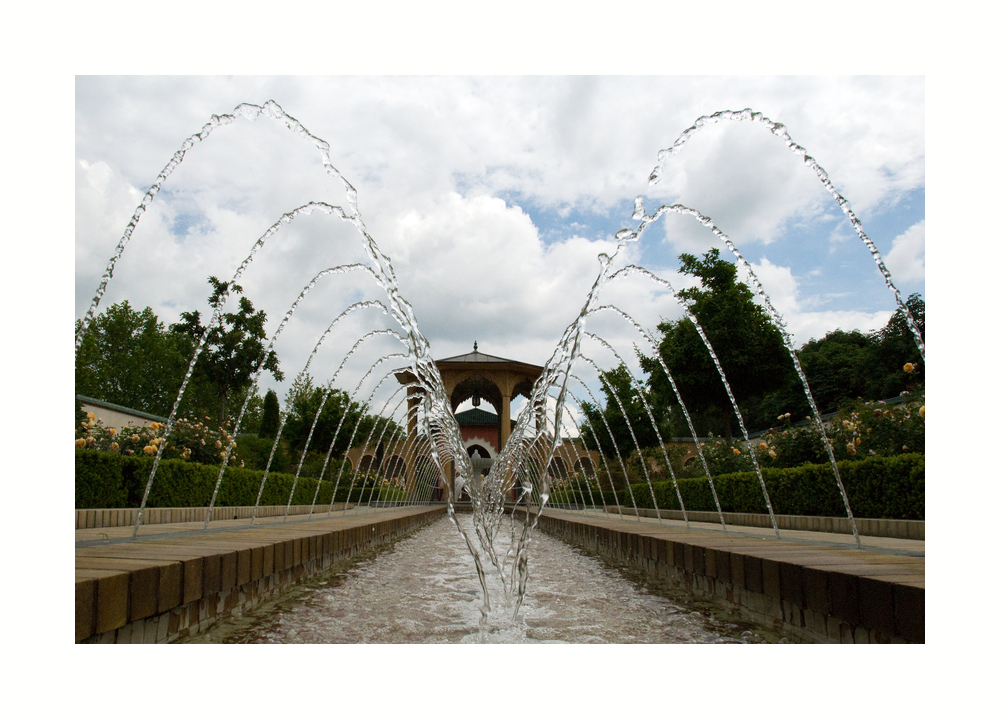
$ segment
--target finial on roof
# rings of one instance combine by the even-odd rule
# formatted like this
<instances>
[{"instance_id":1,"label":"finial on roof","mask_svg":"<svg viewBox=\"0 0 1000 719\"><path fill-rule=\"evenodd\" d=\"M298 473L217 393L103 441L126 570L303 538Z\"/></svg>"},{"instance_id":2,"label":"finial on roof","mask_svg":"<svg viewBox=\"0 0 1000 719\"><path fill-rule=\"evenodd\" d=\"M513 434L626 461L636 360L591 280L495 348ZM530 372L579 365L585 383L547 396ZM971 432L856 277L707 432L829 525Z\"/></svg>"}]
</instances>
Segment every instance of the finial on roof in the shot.
<instances>
[{"instance_id":1,"label":"finial on roof","mask_svg":"<svg viewBox=\"0 0 1000 719\"><path fill-rule=\"evenodd\" d=\"M474 341L474 352L477 352L478 350L478 342L476 341Z\"/></svg>"}]
</instances>

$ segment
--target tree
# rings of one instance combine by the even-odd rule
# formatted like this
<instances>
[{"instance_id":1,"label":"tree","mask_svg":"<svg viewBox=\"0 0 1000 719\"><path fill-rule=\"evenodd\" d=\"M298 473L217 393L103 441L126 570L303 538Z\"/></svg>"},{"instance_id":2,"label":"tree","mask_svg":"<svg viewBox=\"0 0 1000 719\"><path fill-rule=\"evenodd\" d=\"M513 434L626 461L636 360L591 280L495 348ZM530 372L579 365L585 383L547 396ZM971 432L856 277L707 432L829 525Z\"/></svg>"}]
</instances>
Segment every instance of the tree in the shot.
<instances>
[{"instance_id":1,"label":"tree","mask_svg":"<svg viewBox=\"0 0 1000 719\"><path fill-rule=\"evenodd\" d=\"M701 286L679 291L678 296L685 300L710 342L739 406L751 407L767 393L781 387L792 370L792 364L779 332L762 308L753 301L753 295L745 284L738 282L735 264L719 259L719 249L711 249L701 261L691 254L681 254L681 272L699 278ZM698 427L720 432L731 443L733 412L732 405L712 358L690 319L686 318L675 322L662 322L658 327L663 336L657 350L672 375L689 412L698 415ZM650 394L661 413L676 401L666 375L656 358L641 356L642 369L649 373Z\"/></svg>"},{"instance_id":2,"label":"tree","mask_svg":"<svg viewBox=\"0 0 1000 719\"><path fill-rule=\"evenodd\" d=\"M313 435L308 450L325 454L336 436L336 442L331 456L340 458L352 446L357 446L370 439L375 443L381 436L384 441L398 435L398 426L391 420L366 413L364 407L358 403L351 401L347 392L333 388L323 403L324 389L313 385L311 377L306 375L292 384L286 399L288 414L283 434L291 448L302 451L312 429ZM320 414L313 430L313 423L319 410ZM324 406L320 412L321 401Z\"/></svg>"},{"instance_id":3,"label":"tree","mask_svg":"<svg viewBox=\"0 0 1000 719\"><path fill-rule=\"evenodd\" d=\"M824 337L808 341L796 352L806 377L812 394L820 413L834 412L845 404L867 395L871 378L872 354L877 343L875 336L855 330L848 332L838 329L827 333ZM796 421L812 414L801 381L796 373L790 373L783 387L765 395L760 404L762 417L756 417L752 428L759 429L775 425L776 417L788 412Z\"/></svg>"},{"instance_id":4,"label":"tree","mask_svg":"<svg viewBox=\"0 0 1000 719\"><path fill-rule=\"evenodd\" d=\"M897 309L884 328L874 335L878 345L874 349L872 363L870 368L869 399L882 399L897 396L906 389L911 391L924 384L924 368L916 342L902 309ZM910 295L906 303L920 330L921 336L925 336L925 305L920 295L915 293ZM912 365L911 371L907 372L903 369L907 363Z\"/></svg>"},{"instance_id":5,"label":"tree","mask_svg":"<svg viewBox=\"0 0 1000 719\"><path fill-rule=\"evenodd\" d=\"M924 384L924 368L914 339L903 312L900 308L892 316L884 328L867 334L856 330L848 332L839 329L829 332L822 338L806 342L797 353L819 411L825 413L837 411L859 399L880 400L898 396L902 391L917 391ZM811 413L798 375L790 375L784 386L766 395L760 403L762 418L753 424L759 429L774 425L774 418L788 411L795 421ZM919 294L912 294L906 303L923 334L925 323L925 306Z\"/></svg>"},{"instance_id":6,"label":"tree","mask_svg":"<svg viewBox=\"0 0 1000 719\"><path fill-rule=\"evenodd\" d=\"M264 398L262 416L258 433L258 437L275 437L280 423L280 409L276 393L269 389Z\"/></svg>"},{"instance_id":7,"label":"tree","mask_svg":"<svg viewBox=\"0 0 1000 719\"><path fill-rule=\"evenodd\" d=\"M248 298L240 295L238 312L223 313L218 324L209 329L207 338L194 372L213 389L219 405L219 426L228 423L227 400L233 395L247 389L251 383L253 375L261 364L280 382L285 377L280 370L277 355L273 351L264 352L266 314L262 311L256 311ZM207 330L201 324L199 311L181 313L181 322L171 325L171 332L199 341ZM222 282L213 276L207 279L213 290L208 302L214 310L220 309L229 292L242 295L243 289L240 285Z\"/></svg>"},{"instance_id":8,"label":"tree","mask_svg":"<svg viewBox=\"0 0 1000 719\"><path fill-rule=\"evenodd\" d=\"M169 415L186 371L189 358L187 343L165 331L163 325L149 307L137 312L125 301L109 307L91 321L75 359L75 393L157 415Z\"/></svg>"},{"instance_id":9,"label":"tree","mask_svg":"<svg viewBox=\"0 0 1000 719\"><path fill-rule=\"evenodd\" d=\"M580 429L581 437L588 448L595 449L599 447L604 454L611 458L616 447L624 460L635 450L658 445L656 436L640 395L646 390L641 384L634 386L627 367L623 364L611 370L600 373L601 389L605 397L604 409L585 401L581 401L581 408L586 418ZM666 442L670 437L669 426L661 426L661 434ZM635 441L629 429L629 423L635 435Z\"/></svg>"}]
</instances>

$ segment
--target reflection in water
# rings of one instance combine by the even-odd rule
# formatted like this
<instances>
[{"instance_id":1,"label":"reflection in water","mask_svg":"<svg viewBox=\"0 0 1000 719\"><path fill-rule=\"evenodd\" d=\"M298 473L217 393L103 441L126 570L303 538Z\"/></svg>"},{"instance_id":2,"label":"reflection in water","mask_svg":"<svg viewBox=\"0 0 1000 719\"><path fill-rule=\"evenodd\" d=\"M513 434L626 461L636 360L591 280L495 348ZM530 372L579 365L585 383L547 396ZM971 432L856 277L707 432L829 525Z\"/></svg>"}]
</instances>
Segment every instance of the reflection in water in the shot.
<instances>
[{"instance_id":1,"label":"reflection in water","mask_svg":"<svg viewBox=\"0 0 1000 719\"><path fill-rule=\"evenodd\" d=\"M526 596L517 619L511 619L512 612L495 572L488 573L491 597L498 601L484 628L480 628L482 596L472 559L462 537L446 518L424 528L377 555L366 557L339 572L303 585L241 617L220 625L187 641L215 643L507 643L544 642L597 643L724 643L777 641L779 636L733 619L708 603L694 603L660 586L654 586L558 540L540 533L533 535L530 568L532 589ZM458 517L473 538L471 516Z\"/></svg>"}]
</instances>

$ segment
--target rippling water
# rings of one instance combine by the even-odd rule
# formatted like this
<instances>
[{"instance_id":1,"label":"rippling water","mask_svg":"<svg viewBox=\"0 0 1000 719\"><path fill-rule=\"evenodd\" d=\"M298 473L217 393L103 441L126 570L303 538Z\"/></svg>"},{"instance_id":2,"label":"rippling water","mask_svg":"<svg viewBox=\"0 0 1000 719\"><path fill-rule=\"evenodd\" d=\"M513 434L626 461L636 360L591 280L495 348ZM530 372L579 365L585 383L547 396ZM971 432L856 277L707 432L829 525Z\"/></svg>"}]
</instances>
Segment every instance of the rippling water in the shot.
<instances>
[{"instance_id":1,"label":"rippling water","mask_svg":"<svg viewBox=\"0 0 1000 719\"><path fill-rule=\"evenodd\" d=\"M496 571L488 573L493 609L485 626L481 626L483 602L474 564L461 536L448 519L442 519L395 543L391 548L361 559L340 571L300 586L245 615L219 625L186 641L216 643L519 643L542 642L596 643L752 643L780 641L780 637L753 625L740 622L713 606L654 583L544 534L535 533L530 550L528 591L517 619L513 619ZM471 517L459 515L459 520L471 531Z\"/></svg>"}]
</instances>

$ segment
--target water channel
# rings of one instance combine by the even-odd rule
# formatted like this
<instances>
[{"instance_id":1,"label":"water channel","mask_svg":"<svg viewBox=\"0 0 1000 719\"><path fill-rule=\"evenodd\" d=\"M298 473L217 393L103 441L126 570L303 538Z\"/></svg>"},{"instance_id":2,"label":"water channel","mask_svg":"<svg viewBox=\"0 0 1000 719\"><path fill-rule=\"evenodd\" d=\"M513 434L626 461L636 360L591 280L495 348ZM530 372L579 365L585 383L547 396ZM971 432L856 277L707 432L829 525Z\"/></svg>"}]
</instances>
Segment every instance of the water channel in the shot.
<instances>
[{"instance_id":1,"label":"water channel","mask_svg":"<svg viewBox=\"0 0 1000 719\"><path fill-rule=\"evenodd\" d=\"M448 519L442 519L376 553L359 558L259 606L253 611L218 624L205 633L182 640L187 643L355 643L748 643L783 643L789 641L773 631L741 621L722 609L669 586L650 580L542 533L534 534L529 570L533 590L526 595L518 617L514 620L496 572L488 573L491 600L495 605L485 627L481 627L482 592L472 559L461 535ZM470 537L475 537L470 515L457 515Z\"/></svg>"}]
</instances>

